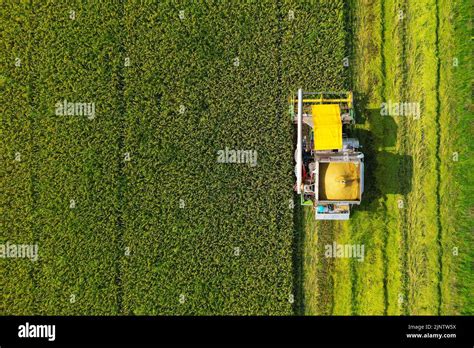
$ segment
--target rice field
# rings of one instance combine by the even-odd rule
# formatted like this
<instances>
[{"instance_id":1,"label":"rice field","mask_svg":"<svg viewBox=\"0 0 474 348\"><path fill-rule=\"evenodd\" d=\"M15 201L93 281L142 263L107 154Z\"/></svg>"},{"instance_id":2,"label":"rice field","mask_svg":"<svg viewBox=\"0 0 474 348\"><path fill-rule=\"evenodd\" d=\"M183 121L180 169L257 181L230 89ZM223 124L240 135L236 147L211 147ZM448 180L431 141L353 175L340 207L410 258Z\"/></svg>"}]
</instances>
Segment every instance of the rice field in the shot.
<instances>
[{"instance_id":1,"label":"rice field","mask_svg":"<svg viewBox=\"0 0 474 348\"><path fill-rule=\"evenodd\" d=\"M1 257L0 262L0 315L473 315L472 160L471 40L470 17L472 5L466 1L428 0L321 0L210 1L97 1L39 2L6 0L0 5L0 192L0 245L37 245L38 259ZM354 91L357 123L353 131L362 143L366 166L363 204L352 211L351 220L314 222L312 210L295 205L293 127L288 111L288 96L300 88L310 91ZM363 244L365 252L363 260L324 257L327 244ZM419 113L411 116L381 115L382 103L412 102L420 106Z\"/></svg>"}]
</instances>

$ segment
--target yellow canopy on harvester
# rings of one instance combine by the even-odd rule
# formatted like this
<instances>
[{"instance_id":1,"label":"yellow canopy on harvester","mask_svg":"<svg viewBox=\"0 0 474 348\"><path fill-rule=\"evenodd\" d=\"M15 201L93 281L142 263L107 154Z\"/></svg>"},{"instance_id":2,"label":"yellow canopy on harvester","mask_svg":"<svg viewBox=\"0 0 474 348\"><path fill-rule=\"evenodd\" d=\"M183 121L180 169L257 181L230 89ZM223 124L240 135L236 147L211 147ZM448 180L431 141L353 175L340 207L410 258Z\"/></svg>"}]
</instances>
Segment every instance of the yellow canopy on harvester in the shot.
<instances>
[{"instance_id":1,"label":"yellow canopy on harvester","mask_svg":"<svg viewBox=\"0 0 474 348\"><path fill-rule=\"evenodd\" d=\"M342 125L340 112L340 108L338 104L317 104L312 106L312 112L315 150L327 150L342 149Z\"/></svg>"}]
</instances>

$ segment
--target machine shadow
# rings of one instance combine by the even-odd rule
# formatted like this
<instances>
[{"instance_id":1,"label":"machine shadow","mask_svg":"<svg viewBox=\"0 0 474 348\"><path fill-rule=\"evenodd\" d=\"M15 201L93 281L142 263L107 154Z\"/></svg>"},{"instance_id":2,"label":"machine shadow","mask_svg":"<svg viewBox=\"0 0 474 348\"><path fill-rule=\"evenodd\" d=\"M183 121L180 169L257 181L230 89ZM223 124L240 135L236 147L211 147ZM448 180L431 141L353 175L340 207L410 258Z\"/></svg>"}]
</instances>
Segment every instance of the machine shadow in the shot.
<instances>
[{"instance_id":1,"label":"machine shadow","mask_svg":"<svg viewBox=\"0 0 474 348\"><path fill-rule=\"evenodd\" d=\"M375 211L379 206L379 200L389 194L398 194L405 195L411 191L413 159L410 155L396 153L385 150L396 146L398 127L393 118L389 116L382 116L379 109L366 109L364 103L359 101L358 122L363 121L370 126L370 130L361 128L354 129L354 134L359 140L362 146L361 150L364 154L364 190L361 205L354 208L353 212L362 211Z\"/></svg>"}]
</instances>

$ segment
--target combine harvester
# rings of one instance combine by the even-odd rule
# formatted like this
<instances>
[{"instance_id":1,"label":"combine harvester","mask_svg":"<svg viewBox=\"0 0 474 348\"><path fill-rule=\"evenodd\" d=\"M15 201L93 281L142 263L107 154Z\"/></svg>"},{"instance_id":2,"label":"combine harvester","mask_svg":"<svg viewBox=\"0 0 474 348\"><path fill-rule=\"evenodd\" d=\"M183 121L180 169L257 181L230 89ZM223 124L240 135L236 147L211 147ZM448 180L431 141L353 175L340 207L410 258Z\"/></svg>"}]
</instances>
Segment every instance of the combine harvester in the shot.
<instances>
[{"instance_id":1,"label":"combine harvester","mask_svg":"<svg viewBox=\"0 0 474 348\"><path fill-rule=\"evenodd\" d=\"M296 180L295 191L301 196L301 204L314 206L316 220L349 220L351 205L360 205L364 186L364 154L358 151L360 142L356 139L348 137L350 127L354 122L353 97L352 92L337 93L331 92L304 92L299 88L297 95L290 98L290 112L297 128L297 138L295 156L296 164L295 168Z\"/></svg>"}]
</instances>

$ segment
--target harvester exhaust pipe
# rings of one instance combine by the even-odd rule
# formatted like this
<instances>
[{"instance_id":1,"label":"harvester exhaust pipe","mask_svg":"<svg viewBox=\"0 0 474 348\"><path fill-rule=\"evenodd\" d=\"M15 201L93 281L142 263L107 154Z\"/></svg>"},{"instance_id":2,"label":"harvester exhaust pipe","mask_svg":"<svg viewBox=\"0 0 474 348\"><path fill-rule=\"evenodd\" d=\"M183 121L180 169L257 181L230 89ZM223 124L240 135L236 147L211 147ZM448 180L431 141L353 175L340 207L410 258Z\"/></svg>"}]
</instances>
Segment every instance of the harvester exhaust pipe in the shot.
<instances>
[{"instance_id":1,"label":"harvester exhaust pipe","mask_svg":"<svg viewBox=\"0 0 474 348\"><path fill-rule=\"evenodd\" d=\"M301 195L302 177L302 118L303 96L303 90L298 88L297 119L297 158L296 163L297 189L297 193Z\"/></svg>"}]
</instances>

